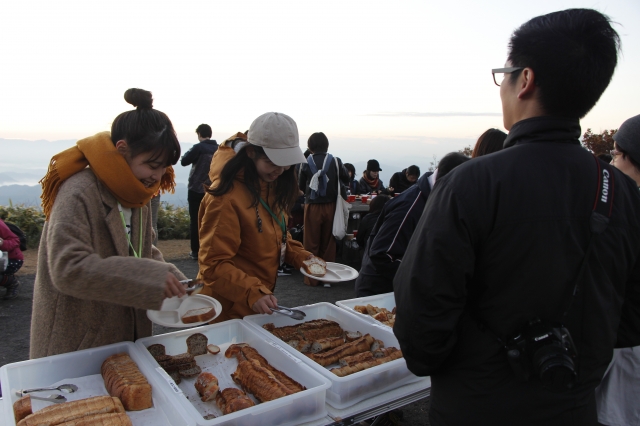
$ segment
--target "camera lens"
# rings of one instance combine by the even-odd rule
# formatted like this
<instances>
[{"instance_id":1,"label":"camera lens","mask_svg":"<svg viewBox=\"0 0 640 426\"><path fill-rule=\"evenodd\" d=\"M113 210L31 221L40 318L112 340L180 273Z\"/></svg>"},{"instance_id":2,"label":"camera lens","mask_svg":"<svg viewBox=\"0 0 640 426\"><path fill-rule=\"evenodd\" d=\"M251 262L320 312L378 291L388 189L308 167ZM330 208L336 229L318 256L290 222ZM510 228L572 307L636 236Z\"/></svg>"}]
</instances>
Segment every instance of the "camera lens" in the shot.
<instances>
[{"instance_id":1,"label":"camera lens","mask_svg":"<svg viewBox=\"0 0 640 426\"><path fill-rule=\"evenodd\" d=\"M576 377L575 366L573 361L564 348L561 347L559 343L554 343L544 346L535 352L533 359L533 364L543 385L546 389L558 392L569 390L574 386Z\"/></svg>"}]
</instances>

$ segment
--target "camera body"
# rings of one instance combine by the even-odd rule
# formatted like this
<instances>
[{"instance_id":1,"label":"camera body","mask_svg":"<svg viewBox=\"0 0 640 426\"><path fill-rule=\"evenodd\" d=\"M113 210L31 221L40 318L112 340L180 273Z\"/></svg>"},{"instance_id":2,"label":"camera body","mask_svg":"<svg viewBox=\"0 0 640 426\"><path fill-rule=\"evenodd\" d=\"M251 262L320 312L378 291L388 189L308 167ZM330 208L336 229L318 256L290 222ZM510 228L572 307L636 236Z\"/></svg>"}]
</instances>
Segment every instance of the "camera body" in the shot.
<instances>
[{"instance_id":1,"label":"camera body","mask_svg":"<svg viewBox=\"0 0 640 426\"><path fill-rule=\"evenodd\" d=\"M577 377L577 371L575 363L577 353L569 331L563 326L554 326L546 323L536 317L530 320L515 337L509 338L505 346L509 363L516 376L522 381L529 381L532 375L539 378L544 388L554 391L560 392L572 389Z\"/></svg>"}]
</instances>

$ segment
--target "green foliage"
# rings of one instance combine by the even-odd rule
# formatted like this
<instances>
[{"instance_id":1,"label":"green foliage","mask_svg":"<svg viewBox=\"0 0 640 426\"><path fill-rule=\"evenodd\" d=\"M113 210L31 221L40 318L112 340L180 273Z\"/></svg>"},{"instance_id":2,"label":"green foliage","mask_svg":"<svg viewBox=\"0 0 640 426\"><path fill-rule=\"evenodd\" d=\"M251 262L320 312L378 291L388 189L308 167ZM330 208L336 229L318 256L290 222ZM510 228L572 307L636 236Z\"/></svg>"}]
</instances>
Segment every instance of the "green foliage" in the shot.
<instances>
[{"instance_id":1,"label":"green foliage","mask_svg":"<svg viewBox=\"0 0 640 426\"><path fill-rule=\"evenodd\" d=\"M45 221L45 217L42 211L35 207L28 207L22 204L15 206L10 202L10 206L0 206L0 217L2 220L11 222L20 227L27 237L27 244L29 249L38 248L43 226Z\"/></svg>"},{"instance_id":2,"label":"green foliage","mask_svg":"<svg viewBox=\"0 0 640 426\"><path fill-rule=\"evenodd\" d=\"M11 222L15 224L23 230L27 236L28 249L36 249L39 245L40 239L45 221L44 213L38 208L21 204L15 206L10 202L9 206L0 206L0 219ZM190 219L187 207L177 207L166 202L162 202L158 214L158 229L159 239L163 240L174 239L188 239L190 236Z\"/></svg>"},{"instance_id":3,"label":"green foliage","mask_svg":"<svg viewBox=\"0 0 640 426\"><path fill-rule=\"evenodd\" d=\"M158 232L158 237L160 240L179 239L188 239L190 236L190 219L188 209L188 207L176 207L173 205L162 201L158 213L158 220L157 224Z\"/></svg>"}]
</instances>

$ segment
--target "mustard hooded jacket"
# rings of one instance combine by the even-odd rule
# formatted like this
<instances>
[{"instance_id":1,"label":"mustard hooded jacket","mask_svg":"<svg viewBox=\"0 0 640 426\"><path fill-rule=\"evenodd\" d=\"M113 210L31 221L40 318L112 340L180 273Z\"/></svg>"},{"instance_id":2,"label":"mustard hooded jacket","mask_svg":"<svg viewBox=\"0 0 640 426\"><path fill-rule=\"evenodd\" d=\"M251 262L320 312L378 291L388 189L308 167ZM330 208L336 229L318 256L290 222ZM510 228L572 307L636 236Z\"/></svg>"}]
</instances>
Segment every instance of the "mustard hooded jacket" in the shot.
<instances>
[{"instance_id":1,"label":"mustard hooded jacket","mask_svg":"<svg viewBox=\"0 0 640 426\"><path fill-rule=\"evenodd\" d=\"M217 299L222 304L223 312L212 322L219 322L255 314L251 307L260 297L274 293L279 263L282 232L280 226L260 203L258 209L262 223L262 233L258 233L256 208L251 206L253 198L244 183L242 172L237 175L232 189L223 196L215 197L209 193L205 194L199 210L199 234L200 238L199 265L199 278L203 279L205 284L202 294L209 295ZM215 187L225 164L236 154L231 147L221 146L213 157L210 171L211 187ZM298 269L311 253L305 250L300 242L293 240L288 234L285 261ZM275 192L271 184L261 181L261 197L272 206L275 199Z\"/></svg>"}]
</instances>

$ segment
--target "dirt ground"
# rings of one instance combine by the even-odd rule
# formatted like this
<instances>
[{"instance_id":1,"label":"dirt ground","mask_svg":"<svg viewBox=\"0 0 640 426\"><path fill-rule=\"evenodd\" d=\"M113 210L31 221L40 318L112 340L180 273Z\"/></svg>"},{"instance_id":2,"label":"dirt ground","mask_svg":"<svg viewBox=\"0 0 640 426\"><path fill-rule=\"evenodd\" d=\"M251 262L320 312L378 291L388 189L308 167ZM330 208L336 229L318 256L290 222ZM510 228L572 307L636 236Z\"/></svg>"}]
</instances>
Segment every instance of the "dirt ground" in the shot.
<instances>
[{"instance_id":1,"label":"dirt ground","mask_svg":"<svg viewBox=\"0 0 640 426\"><path fill-rule=\"evenodd\" d=\"M8 301L0 300L0 319L3 325L0 329L0 366L10 363L27 360L29 356L29 341L33 292L36 268L37 250L28 250L24 252L25 262L18 274L21 284L19 296L15 299ZM294 271L292 275L279 277L274 294L282 306L297 307L315 303L326 302L333 304L337 301L355 298L354 281L333 284L331 288L304 286L301 272ZM195 278L198 271L198 264L187 256L190 250L188 240L159 241L158 246L166 261L173 263L188 277ZM403 418L400 422L401 425L428 425L429 398L401 407ZM153 334L156 335L179 330L154 325ZM359 270L359 265L337 258L338 262L347 263ZM4 291L0 289L0 298Z\"/></svg>"}]
</instances>

